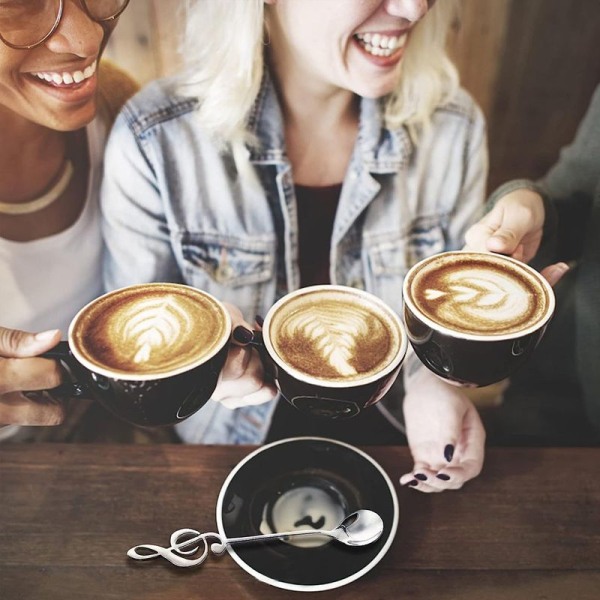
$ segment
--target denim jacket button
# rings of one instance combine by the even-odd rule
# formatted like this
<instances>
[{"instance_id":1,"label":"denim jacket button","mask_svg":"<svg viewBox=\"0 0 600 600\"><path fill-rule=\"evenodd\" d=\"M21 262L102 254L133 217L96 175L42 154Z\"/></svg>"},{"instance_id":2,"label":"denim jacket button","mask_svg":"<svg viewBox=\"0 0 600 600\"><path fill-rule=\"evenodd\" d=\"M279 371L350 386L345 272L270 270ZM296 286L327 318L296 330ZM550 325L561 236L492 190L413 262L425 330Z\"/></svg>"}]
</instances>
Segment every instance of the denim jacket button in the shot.
<instances>
[{"instance_id":1,"label":"denim jacket button","mask_svg":"<svg viewBox=\"0 0 600 600\"><path fill-rule=\"evenodd\" d=\"M215 272L215 279L220 282L222 282L232 278L233 274L233 268L228 265L224 265L218 267Z\"/></svg>"}]
</instances>

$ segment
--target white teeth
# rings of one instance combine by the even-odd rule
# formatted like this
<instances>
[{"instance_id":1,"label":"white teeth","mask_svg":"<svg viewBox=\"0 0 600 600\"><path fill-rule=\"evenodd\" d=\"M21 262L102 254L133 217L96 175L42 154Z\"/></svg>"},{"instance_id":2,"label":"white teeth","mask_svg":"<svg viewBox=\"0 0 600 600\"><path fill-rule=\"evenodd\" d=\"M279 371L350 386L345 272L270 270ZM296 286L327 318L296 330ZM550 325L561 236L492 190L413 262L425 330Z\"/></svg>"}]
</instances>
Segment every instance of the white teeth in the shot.
<instances>
[{"instance_id":1,"label":"white teeth","mask_svg":"<svg viewBox=\"0 0 600 600\"><path fill-rule=\"evenodd\" d=\"M84 77L84 79L86 79L92 76L95 71L95 63L91 65L87 67L86 67L83 73Z\"/></svg>"},{"instance_id":2,"label":"white teeth","mask_svg":"<svg viewBox=\"0 0 600 600\"><path fill-rule=\"evenodd\" d=\"M93 76L96 70L97 63L95 60L94 62L83 70L84 71L79 70L71 72L45 72L31 73L35 76L42 80L58 85L64 85L66 86L80 83L84 80Z\"/></svg>"},{"instance_id":3,"label":"white teeth","mask_svg":"<svg viewBox=\"0 0 600 600\"><path fill-rule=\"evenodd\" d=\"M397 50L405 45L407 37L407 32L400 36L389 36L376 33L366 33L364 34L355 34L355 38L367 52L375 56L389 56Z\"/></svg>"}]
</instances>

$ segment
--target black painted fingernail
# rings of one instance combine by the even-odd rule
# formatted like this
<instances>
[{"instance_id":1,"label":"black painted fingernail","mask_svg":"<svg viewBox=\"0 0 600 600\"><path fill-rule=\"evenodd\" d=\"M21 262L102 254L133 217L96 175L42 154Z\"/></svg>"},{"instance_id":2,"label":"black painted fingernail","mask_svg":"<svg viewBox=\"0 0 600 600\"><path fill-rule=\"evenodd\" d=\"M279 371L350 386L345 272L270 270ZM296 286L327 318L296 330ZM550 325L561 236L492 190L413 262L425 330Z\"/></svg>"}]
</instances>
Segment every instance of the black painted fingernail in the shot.
<instances>
[{"instance_id":1,"label":"black painted fingernail","mask_svg":"<svg viewBox=\"0 0 600 600\"><path fill-rule=\"evenodd\" d=\"M417 473L416 475L415 473L415 478L421 481L425 481L427 480L427 476L426 475L421 473Z\"/></svg>"},{"instance_id":2,"label":"black painted fingernail","mask_svg":"<svg viewBox=\"0 0 600 600\"><path fill-rule=\"evenodd\" d=\"M409 481L407 485L412 487L417 486L419 482L415 479L414 479L410 481Z\"/></svg>"},{"instance_id":3,"label":"black painted fingernail","mask_svg":"<svg viewBox=\"0 0 600 600\"><path fill-rule=\"evenodd\" d=\"M238 342L242 344L247 344L251 342L254 336L253 332L245 327L241 325L236 327L233 331L233 338Z\"/></svg>"},{"instance_id":4,"label":"black painted fingernail","mask_svg":"<svg viewBox=\"0 0 600 600\"><path fill-rule=\"evenodd\" d=\"M255 321L259 327L262 327L264 323L264 320L262 316L258 315L255 316Z\"/></svg>"},{"instance_id":5,"label":"black painted fingernail","mask_svg":"<svg viewBox=\"0 0 600 600\"><path fill-rule=\"evenodd\" d=\"M447 444L444 450L444 456L447 462L451 462L454 454L454 450L455 450L454 446L450 444Z\"/></svg>"},{"instance_id":6,"label":"black painted fingernail","mask_svg":"<svg viewBox=\"0 0 600 600\"><path fill-rule=\"evenodd\" d=\"M437 478L443 481L449 481L451 477L443 473L440 473L436 475Z\"/></svg>"}]
</instances>

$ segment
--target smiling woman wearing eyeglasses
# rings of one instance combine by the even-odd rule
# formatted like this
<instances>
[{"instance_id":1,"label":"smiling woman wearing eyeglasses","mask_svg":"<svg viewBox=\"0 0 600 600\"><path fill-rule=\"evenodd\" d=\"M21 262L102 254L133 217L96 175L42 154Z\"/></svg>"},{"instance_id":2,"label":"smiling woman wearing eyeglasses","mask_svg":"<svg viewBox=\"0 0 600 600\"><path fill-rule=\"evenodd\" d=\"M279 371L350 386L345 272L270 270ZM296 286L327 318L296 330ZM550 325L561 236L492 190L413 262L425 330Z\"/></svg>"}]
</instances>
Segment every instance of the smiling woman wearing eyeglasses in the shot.
<instances>
[{"instance_id":1,"label":"smiling woman wearing eyeglasses","mask_svg":"<svg viewBox=\"0 0 600 600\"><path fill-rule=\"evenodd\" d=\"M101 292L101 242L97 197L104 144L114 113L136 87L133 81L113 67L98 63L110 34L130 0L0 0L0 245L0 425L35 424L56 424L63 419L62 406L46 396L32 400L22 390L41 390L54 387L59 383L60 369L54 361L34 357L55 345L77 309ZM15 427L0 428L0 440L14 433Z\"/></svg>"}]
</instances>

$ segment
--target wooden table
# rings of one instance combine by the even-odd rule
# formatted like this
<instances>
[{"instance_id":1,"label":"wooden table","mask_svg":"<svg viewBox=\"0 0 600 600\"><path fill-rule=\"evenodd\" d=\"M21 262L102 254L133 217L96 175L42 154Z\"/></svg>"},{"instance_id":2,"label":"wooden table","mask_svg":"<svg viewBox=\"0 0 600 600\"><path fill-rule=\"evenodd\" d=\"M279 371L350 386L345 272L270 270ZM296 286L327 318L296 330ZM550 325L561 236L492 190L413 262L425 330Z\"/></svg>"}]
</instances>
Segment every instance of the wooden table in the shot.
<instances>
[{"instance_id":1,"label":"wooden table","mask_svg":"<svg viewBox=\"0 0 600 600\"><path fill-rule=\"evenodd\" d=\"M177 569L162 559L139 564L126 557L126 550L137 543L166 543L171 532L184 526L204 531L215 531L214 508L220 487L231 468L250 451L250 447L15 444L0 445L0 599L5 600L103 600L280 599L300 594L262 584L238 567L230 557L211 558L199 569ZM398 534L388 554L365 576L342 588L317 594L318 598L474 600L599 600L600 588L600 448L558 449L496 449L489 449L484 473L460 491L428 496L406 488L398 489L401 513ZM408 450L400 447L365 447L366 451L384 467L393 480L410 465Z\"/></svg>"}]
</instances>

